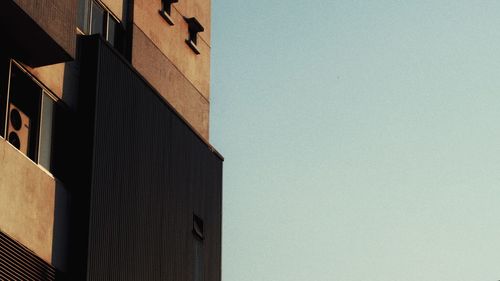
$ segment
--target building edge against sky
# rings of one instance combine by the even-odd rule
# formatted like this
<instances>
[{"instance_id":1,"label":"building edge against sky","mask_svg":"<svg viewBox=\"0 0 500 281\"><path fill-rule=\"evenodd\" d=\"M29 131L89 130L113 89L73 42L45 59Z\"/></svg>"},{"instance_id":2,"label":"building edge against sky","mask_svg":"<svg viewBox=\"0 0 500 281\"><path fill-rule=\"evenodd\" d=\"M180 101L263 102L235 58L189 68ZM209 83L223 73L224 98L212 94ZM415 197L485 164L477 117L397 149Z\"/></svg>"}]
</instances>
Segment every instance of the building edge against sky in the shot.
<instances>
[{"instance_id":1,"label":"building edge against sky","mask_svg":"<svg viewBox=\"0 0 500 281\"><path fill-rule=\"evenodd\" d=\"M221 261L222 187L222 156L209 144L210 66L210 1L194 0L31 0L6 0L0 4L0 18L4 39L0 51L0 234L0 279L53 280L220 280Z\"/></svg>"}]
</instances>

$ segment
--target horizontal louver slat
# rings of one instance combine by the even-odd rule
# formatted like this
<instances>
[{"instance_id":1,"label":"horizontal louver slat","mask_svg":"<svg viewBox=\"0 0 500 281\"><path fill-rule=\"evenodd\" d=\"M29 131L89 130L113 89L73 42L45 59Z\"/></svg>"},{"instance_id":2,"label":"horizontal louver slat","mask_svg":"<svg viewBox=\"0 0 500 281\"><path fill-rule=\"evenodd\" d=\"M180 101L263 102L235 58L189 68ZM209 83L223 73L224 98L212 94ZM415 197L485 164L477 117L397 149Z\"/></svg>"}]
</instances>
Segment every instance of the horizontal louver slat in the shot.
<instances>
[{"instance_id":1,"label":"horizontal louver slat","mask_svg":"<svg viewBox=\"0 0 500 281\"><path fill-rule=\"evenodd\" d=\"M37 256L31 251L21 244L0 231L0 280L35 280L48 281L55 280L56 272L55 268Z\"/></svg>"}]
</instances>

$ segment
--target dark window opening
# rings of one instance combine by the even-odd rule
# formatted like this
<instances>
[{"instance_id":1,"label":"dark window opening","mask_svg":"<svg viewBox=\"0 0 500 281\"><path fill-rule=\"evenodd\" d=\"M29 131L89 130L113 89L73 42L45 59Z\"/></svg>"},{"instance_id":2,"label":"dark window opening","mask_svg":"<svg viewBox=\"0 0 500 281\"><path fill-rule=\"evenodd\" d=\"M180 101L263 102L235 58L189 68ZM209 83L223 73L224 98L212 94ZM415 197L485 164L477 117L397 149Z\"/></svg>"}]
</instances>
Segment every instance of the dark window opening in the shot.
<instances>
[{"instance_id":1,"label":"dark window opening","mask_svg":"<svg viewBox=\"0 0 500 281\"><path fill-rule=\"evenodd\" d=\"M173 3L177 3L179 1L177 0L162 0L162 11L164 11L168 13L170 16L171 14L171 7Z\"/></svg>"},{"instance_id":2,"label":"dark window opening","mask_svg":"<svg viewBox=\"0 0 500 281\"><path fill-rule=\"evenodd\" d=\"M178 0L162 0L162 7L160 11L159 12L161 16L166 20L169 25L174 25L173 19L171 18L172 4L178 2Z\"/></svg>"},{"instance_id":3,"label":"dark window opening","mask_svg":"<svg viewBox=\"0 0 500 281\"><path fill-rule=\"evenodd\" d=\"M190 17L192 18L184 18L185 20L188 24L188 37L186 40L186 42L191 49L197 54L201 54L197 46L197 35L199 32L203 32L204 30L203 26L199 23L195 17Z\"/></svg>"},{"instance_id":4,"label":"dark window opening","mask_svg":"<svg viewBox=\"0 0 500 281\"><path fill-rule=\"evenodd\" d=\"M192 231L194 238L193 237L194 243L193 247L194 251L193 255L194 255L193 281L204 281L204 259L203 242L204 238L203 221L201 218L194 214L193 215L193 227Z\"/></svg>"},{"instance_id":5,"label":"dark window opening","mask_svg":"<svg viewBox=\"0 0 500 281\"><path fill-rule=\"evenodd\" d=\"M53 119L55 102L42 87L37 84L32 78L19 67L15 63L11 63L8 96L5 125L5 137L7 141L32 160L37 163L43 166L50 171L51 166Z\"/></svg>"},{"instance_id":6,"label":"dark window opening","mask_svg":"<svg viewBox=\"0 0 500 281\"><path fill-rule=\"evenodd\" d=\"M195 30L189 29L189 40L193 42L195 44L197 44L197 32L193 31Z\"/></svg>"},{"instance_id":7,"label":"dark window opening","mask_svg":"<svg viewBox=\"0 0 500 281\"><path fill-rule=\"evenodd\" d=\"M193 233L198 239L202 240L204 239L203 232L203 220L199 217L197 215L193 214Z\"/></svg>"},{"instance_id":8,"label":"dark window opening","mask_svg":"<svg viewBox=\"0 0 500 281\"><path fill-rule=\"evenodd\" d=\"M106 38L116 49L121 50L122 50L123 38L123 29L120 22L111 16L108 16L108 27L107 31Z\"/></svg>"}]
</instances>

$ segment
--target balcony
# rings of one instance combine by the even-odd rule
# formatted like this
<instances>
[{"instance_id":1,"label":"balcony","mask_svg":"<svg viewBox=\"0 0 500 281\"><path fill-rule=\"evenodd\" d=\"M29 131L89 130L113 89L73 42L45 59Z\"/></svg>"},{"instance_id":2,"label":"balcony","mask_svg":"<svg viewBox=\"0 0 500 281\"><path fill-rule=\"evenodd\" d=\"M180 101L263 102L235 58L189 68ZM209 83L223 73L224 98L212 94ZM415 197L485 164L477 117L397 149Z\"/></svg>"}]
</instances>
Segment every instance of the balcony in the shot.
<instances>
[{"instance_id":1,"label":"balcony","mask_svg":"<svg viewBox=\"0 0 500 281\"><path fill-rule=\"evenodd\" d=\"M6 50L13 57L29 65L34 67L63 62L68 61L73 59L75 55L76 43L75 29L76 23L76 0L2 0L0 3L0 11L2 11L2 17L0 17L0 29L2 36L2 49Z\"/></svg>"}]
</instances>

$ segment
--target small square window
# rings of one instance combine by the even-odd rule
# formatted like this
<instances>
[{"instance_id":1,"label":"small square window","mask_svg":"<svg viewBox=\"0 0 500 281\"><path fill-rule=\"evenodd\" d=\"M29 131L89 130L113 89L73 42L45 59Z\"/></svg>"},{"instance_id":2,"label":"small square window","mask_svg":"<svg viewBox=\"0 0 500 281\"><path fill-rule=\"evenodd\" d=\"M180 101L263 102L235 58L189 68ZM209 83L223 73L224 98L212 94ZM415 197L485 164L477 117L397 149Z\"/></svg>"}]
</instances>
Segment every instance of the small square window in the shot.
<instances>
[{"instance_id":1,"label":"small square window","mask_svg":"<svg viewBox=\"0 0 500 281\"><path fill-rule=\"evenodd\" d=\"M199 217L197 215L193 214L193 233L198 239L202 240L204 239L203 230L203 220Z\"/></svg>"},{"instance_id":2,"label":"small square window","mask_svg":"<svg viewBox=\"0 0 500 281\"><path fill-rule=\"evenodd\" d=\"M193 252L194 260L194 264L193 281L204 281L204 258L203 243L204 237L203 220L199 217L193 213L193 228L192 232L194 237L193 240L194 245L193 246L194 254Z\"/></svg>"},{"instance_id":3,"label":"small square window","mask_svg":"<svg viewBox=\"0 0 500 281\"><path fill-rule=\"evenodd\" d=\"M169 25L174 25L173 19L171 17L171 12L172 4L178 2L178 0L162 0L162 7L159 11L160 15L162 16Z\"/></svg>"},{"instance_id":4,"label":"small square window","mask_svg":"<svg viewBox=\"0 0 500 281\"><path fill-rule=\"evenodd\" d=\"M187 18L186 17L184 18L188 25L188 37L185 41L186 43L196 54L200 54L200 52L197 46L197 35L199 32L203 32L204 30L203 26L199 23L195 17Z\"/></svg>"}]
</instances>

